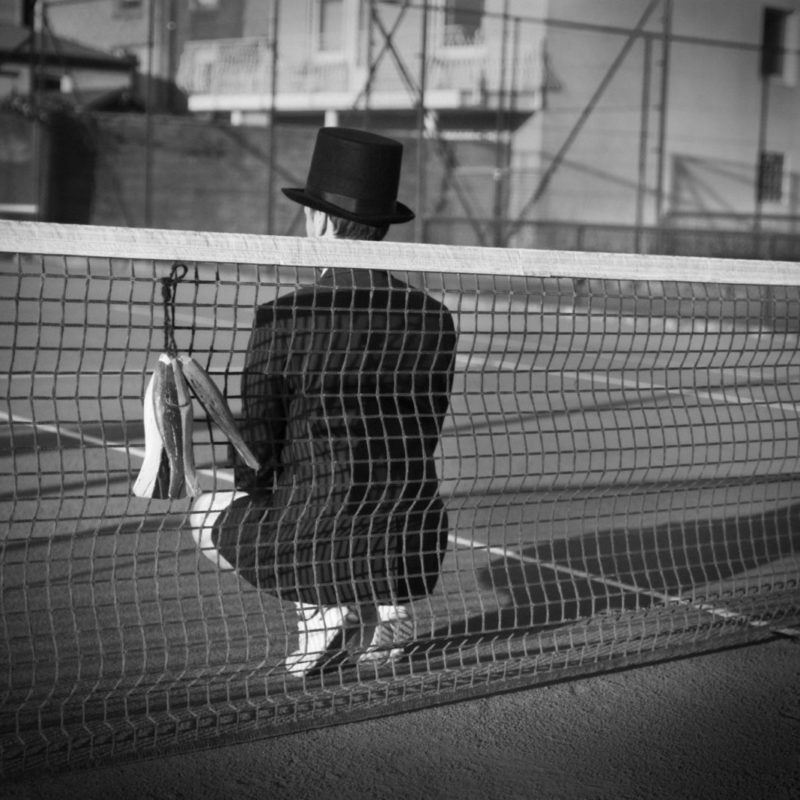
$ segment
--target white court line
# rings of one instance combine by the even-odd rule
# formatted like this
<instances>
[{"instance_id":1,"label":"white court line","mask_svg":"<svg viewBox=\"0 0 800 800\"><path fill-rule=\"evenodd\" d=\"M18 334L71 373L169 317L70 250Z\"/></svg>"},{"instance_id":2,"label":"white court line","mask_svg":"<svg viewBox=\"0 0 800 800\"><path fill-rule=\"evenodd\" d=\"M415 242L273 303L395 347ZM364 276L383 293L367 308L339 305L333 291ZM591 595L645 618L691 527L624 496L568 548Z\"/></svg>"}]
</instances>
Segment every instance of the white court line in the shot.
<instances>
[{"instance_id":1,"label":"white court line","mask_svg":"<svg viewBox=\"0 0 800 800\"><path fill-rule=\"evenodd\" d=\"M661 392L671 395L733 405L750 405L783 412L800 418L800 404L781 402L772 402L758 400L737 390L710 391L686 389L671 389L667 385L632 379L617 378L598 373L575 371L555 371L554 375L562 376L575 381L619 389L644 390L650 392ZM489 367L508 372L523 372L532 365L522 360L503 359L495 356L489 356L457 354L455 360L457 366L466 371L486 372ZM0 374L0 381L32 380L36 377L32 373Z\"/></svg>"},{"instance_id":2,"label":"white court line","mask_svg":"<svg viewBox=\"0 0 800 800\"><path fill-rule=\"evenodd\" d=\"M643 595L668 605L669 604L687 606L723 619L740 621L752 627L759 628L769 627L769 623L762 620L755 620L745 615L705 603L697 603L676 595L644 589L635 585L552 562L546 562L517 552L512 549L491 546L451 534L448 539L459 547L483 551L504 558L510 558L526 564L530 564L575 578L601 583L611 588L619 589L628 593ZM800 630L792 628L775 628L774 632L793 637L800 637Z\"/></svg>"},{"instance_id":3,"label":"white court line","mask_svg":"<svg viewBox=\"0 0 800 800\"><path fill-rule=\"evenodd\" d=\"M197 322L205 323L207 327L202 330L222 329L237 330L236 320L217 317L212 318L196 314L176 310L173 315L173 320L187 326L196 326ZM131 316L143 317L150 319L157 315L157 322L163 322L163 309L159 306L146 307L134 305L131 306L115 303L109 307L117 311L123 312Z\"/></svg>"},{"instance_id":4,"label":"white court line","mask_svg":"<svg viewBox=\"0 0 800 800\"><path fill-rule=\"evenodd\" d=\"M734 405L751 405L789 413L795 416L800 416L800 404L779 402L761 401L741 392L737 388L731 391L721 390L670 389L666 384L653 383L631 379L620 379L600 374L581 372L562 372L561 374L572 378L577 381L597 383L618 388L645 389L685 397L693 397L697 399Z\"/></svg>"},{"instance_id":5,"label":"white court line","mask_svg":"<svg viewBox=\"0 0 800 800\"><path fill-rule=\"evenodd\" d=\"M800 418L800 404L792 403L761 401L741 392L737 389L731 390L697 390L685 388L673 389L664 384L634 379L618 378L600 373L573 371L557 371L553 374L581 382L601 385L607 387L663 392L667 394L732 405L751 405L780 411ZM477 367L477 371L482 372L488 367L511 372L520 372L533 365L522 360L512 360L489 355L463 354L456 355L456 364L465 371Z\"/></svg>"},{"instance_id":6,"label":"white court line","mask_svg":"<svg viewBox=\"0 0 800 800\"><path fill-rule=\"evenodd\" d=\"M99 447L128 456L143 460L145 455L145 449L121 443L110 442L102 438L89 435L79 430L64 425L41 423L17 414L10 414L0 409L0 421L19 424L28 426L35 430ZM232 470L220 469L198 469L196 474L216 478L227 483L234 484L234 476Z\"/></svg>"}]
</instances>

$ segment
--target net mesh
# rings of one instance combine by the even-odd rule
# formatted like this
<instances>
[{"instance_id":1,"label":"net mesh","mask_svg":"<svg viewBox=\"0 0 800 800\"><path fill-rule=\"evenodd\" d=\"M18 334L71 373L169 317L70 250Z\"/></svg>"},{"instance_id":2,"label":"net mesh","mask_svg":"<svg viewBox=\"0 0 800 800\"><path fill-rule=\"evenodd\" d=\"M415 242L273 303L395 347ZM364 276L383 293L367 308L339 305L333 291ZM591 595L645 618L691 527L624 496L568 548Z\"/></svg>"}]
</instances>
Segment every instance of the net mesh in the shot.
<instances>
[{"instance_id":1,"label":"net mesh","mask_svg":"<svg viewBox=\"0 0 800 800\"><path fill-rule=\"evenodd\" d=\"M790 632L800 616L800 507L797 503L800 456L800 277L790 265L579 254L336 242L0 223L2 372L5 388L0 585L2 589L2 764L7 772L284 732L543 682ZM378 264L406 286L402 293L424 292L451 311L457 333L449 404L433 456L448 520L446 549L435 591L414 600L397 636L401 655L388 663L343 659L312 675L292 676L284 662L298 642L296 608L204 558L189 528L190 499L141 499L130 490L144 456L143 393L171 329L178 351L193 355L224 392L236 416L243 416L241 377L257 308L316 282L319 268L364 270ZM193 439L200 484L206 492L234 489L230 444L195 401ZM161 291L177 259L187 267L169 308Z\"/></svg>"}]
</instances>

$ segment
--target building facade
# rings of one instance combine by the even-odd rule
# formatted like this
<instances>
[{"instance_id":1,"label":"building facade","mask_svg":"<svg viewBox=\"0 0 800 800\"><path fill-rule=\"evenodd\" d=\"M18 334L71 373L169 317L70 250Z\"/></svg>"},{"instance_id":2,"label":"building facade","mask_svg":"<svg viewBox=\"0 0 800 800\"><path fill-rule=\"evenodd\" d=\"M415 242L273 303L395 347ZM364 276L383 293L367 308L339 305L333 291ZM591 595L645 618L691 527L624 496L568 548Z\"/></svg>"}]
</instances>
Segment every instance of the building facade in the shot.
<instances>
[{"instance_id":1,"label":"building facade","mask_svg":"<svg viewBox=\"0 0 800 800\"><path fill-rule=\"evenodd\" d=\"M590 222L622 221L718 228L796 230L800 212L797 171L800 157L800 77L798 63L800 3L795 0L678 0L659 2L559 0L551 4L561 23L548 27L548 45L563 91L552 94L542 122L541 152L552 159L574 131L578 130L540 207L543 217L558 219L573 217ZM610 80L596 101L593 96L605 76ZM592 26L579 30L569 24ZM624 32L638 29L637 36Z\"/></svg>"},{"instance_id":2,"label":"building facade","mask_svg":"<svg viewBox=\"0 0 800 800\"><path fill-rule=\"evenodd\" d=\"M24 0L5 0L0 5L0 101L12 96L25 96L45 92L70 92L77 85L86 93L131 88L137 64L135 58L111 54L93 40L64 38L44 24L47 17L45 6Z\"/></svg>"},{"instance_id":3,"label":"building facade","mask_svg":"<svg viewBox=\"0 0 800 800\"><path fill-rule=\"evenodd\" d=\"M417 136L429 151L448 161L451 177L447 190L423 195L424 213L496 225L488 243L537 244L534 223L647 226L672 225L793 231L800 211L797 165L800 161L798 60L800 0L370 0L71 0L46 2L48 22L59 35L102 44L113 53L137 55L142 72L180 89L190 114L240 125L350 123Z\"/></svg>"}]
</instances>

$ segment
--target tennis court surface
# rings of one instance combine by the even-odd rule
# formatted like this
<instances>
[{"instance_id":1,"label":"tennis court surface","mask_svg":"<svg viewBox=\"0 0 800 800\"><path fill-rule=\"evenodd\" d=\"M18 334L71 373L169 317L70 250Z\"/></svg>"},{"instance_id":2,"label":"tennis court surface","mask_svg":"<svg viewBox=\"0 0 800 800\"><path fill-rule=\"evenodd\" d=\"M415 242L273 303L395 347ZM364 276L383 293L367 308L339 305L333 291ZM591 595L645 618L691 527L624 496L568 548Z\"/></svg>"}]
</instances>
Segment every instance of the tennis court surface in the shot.
<instances>
[{"instance_id":1,"label":"tennis court surface","mask_svg":"<svg viewBox=\"0 0 800 800\"><path fill-rule=\"evenodd\" d=\"M800 275L795 265L777 263L341 242L0 222L2 369L5 386L2 514L2 756L4 773L161 753L352 721L779 637L796 636L800 615ZM256 306L314 280L314 267L369 269L377 265L444 302L454 316L459 343L450 405L436 459L449 519L449 545L437 591L414 606L402 657L382 667L344 661L314 677L292 678L280 665L296 644L292 608L212 565L199 551L186 525L190 499L142 500L130 492L143 456L142 395L165 342L165 318L172 320L177 348L203 363L237 412L240 374ZM233 488L227 442L195 405L194 449L204 491ZM162 289L176 261L188 268L168 308Z\"/></svg>"}]
</instances>

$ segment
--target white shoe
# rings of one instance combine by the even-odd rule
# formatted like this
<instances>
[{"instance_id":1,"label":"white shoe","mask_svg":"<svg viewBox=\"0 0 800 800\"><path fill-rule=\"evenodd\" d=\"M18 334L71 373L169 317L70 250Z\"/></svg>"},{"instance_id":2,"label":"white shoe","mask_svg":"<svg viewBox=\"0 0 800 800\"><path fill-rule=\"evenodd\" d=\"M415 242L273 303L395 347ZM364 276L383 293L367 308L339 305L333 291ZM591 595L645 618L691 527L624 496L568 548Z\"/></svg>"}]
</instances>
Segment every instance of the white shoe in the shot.
<instances>
[{"instance_id":1,"label":"white shoe","mask_svg":"<svg viewBox=\"0 0 800 800\"><path fill-rule=\"evenodd\" d=\"M323 666L345 650L347 641L360 631L360 620L358 615L345 606L318 606L296 603L300 618L298 622L298 648L286 657L283 665L287 672L297 676L303 676Z\"/></svg>"},{"instance_id":2,"label":"white shoe","mask_svg":"<svg viewBox=\"0 0 800 800\"><path fill-rule=\"evenodd\" d=\"M408 623L410 619L410 614L405 606L397 605L377 605L377 619L374 625L371 640L365 651L358 656L358 663L366 663L379 664L394 661L403 655L405 649L401 646L395 646L408 639Z\"/></svg>"}]
</instances>

